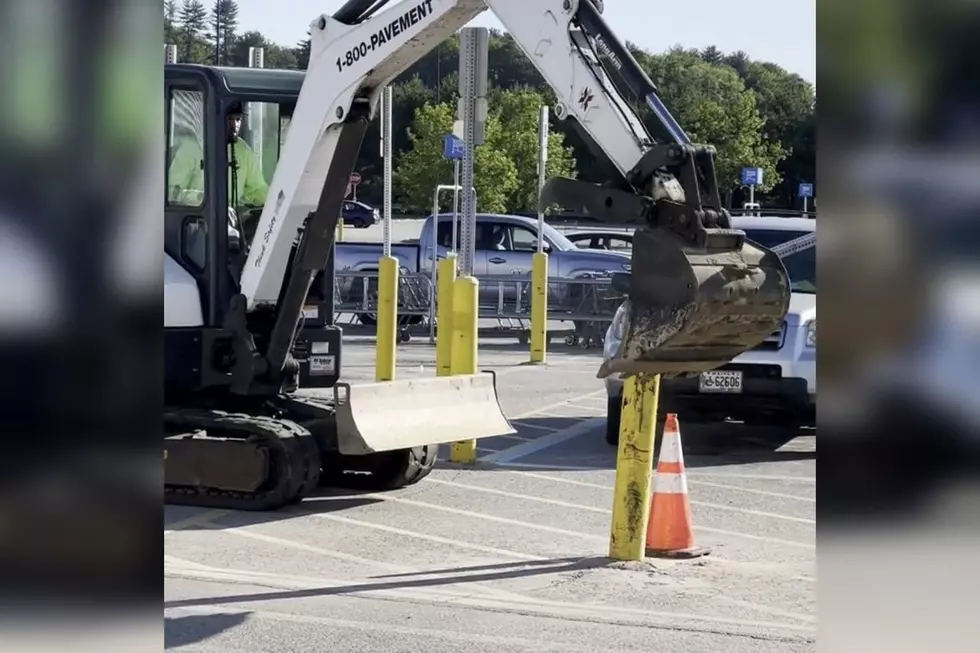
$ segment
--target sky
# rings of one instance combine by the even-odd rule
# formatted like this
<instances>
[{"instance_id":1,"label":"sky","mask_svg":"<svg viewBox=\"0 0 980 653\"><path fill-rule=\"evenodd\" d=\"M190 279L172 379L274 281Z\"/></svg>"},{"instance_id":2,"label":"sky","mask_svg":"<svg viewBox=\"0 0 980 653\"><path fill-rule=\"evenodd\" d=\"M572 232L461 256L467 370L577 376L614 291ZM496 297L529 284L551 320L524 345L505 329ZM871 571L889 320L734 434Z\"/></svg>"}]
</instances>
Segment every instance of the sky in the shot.
<instances>
[{"instance_id":1,"label":"sky","mask_svg":"<svg viewBox=\"0 0 980 653\"><path fill-rule=\"evenodd\" d=\"M604 18L622 41L630 41L649 51L661 52L675 45L699 49L713 44L726 53L743 50L753 59L773 62L815 84L815 0L605 0ZM239 8L239 31L258 30L275 43L291 46L304 39L310 23L321 14L330 14L343 4L343 0L237 0ZM472 26L504 28L488 10L472 22Z\"/></svg>"}]
</instances>

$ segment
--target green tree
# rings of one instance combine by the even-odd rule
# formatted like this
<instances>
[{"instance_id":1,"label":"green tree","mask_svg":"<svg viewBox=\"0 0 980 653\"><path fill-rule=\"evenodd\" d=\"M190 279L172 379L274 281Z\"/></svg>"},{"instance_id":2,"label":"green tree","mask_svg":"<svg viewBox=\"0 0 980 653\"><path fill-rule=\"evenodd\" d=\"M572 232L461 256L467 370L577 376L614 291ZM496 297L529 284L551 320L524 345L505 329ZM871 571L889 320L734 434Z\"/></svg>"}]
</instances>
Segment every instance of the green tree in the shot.
<instances>
[{"instance_id":1,"label":"green tree","mask_svg":"<svg viewBox=\"0 0 980 653\"><path fill-rule=\"evenodd\" d=\"M702 50L700 54L703 60L713 65L718 65L724 62L724 54L715 46L708 46Z\"/></svg>"},{"instance_id":2,"label":"green tree","mask_svg":"<svg viewBox=\"0 0 980 653\"><path fill-rule=\"evenodd\" d=\"M761 115L766 119L762 132L768 140L780 142L787 151L787 155L777 167L782 180L772 191L768 198L791 207L796 201L796 192L800 181L814 181L815 151L813 141L815 98L813 86L797 75L791 74L776 64L765 62L750 62L744 79L747 87L755 93Z\"/></svg>"},{"instance_id":3,"label":"green tree","mask_svg":"<svg viewBox=\"0 0 980 653\"><path fill-rule=\"evenodd\" d=\"M675 50L663 55L653 55L645 59L649 74L659 89L662 99L693 141L712 145L718 150L717 171L719 185L722 191L736 189L740 183L740 169L748 164L765 169L764 184L759 190L768 191L781 180L776 166L785 156L786 151L778 141L769 140L763 132L766 120L760 113L755 93L747 89L744 83L731 67L712 65L686 51Z\"/></svg>"},{"instance_id":4,"label":"green tree","mask_svg":"<svg viewBox=\"0 0 980 653\"><path fill-rule=\"evenodd\" d=\"M204 35L207 25L207 10L201 0L184 0L179 13L179 20L177 26L179 59L184 62L193 63L201 63L206 61L206 51L203 43Z\"/></svg>"},{"instance_id":5,"label":"green tree","mask_svg":"<svg viewBox=\"0 0 980 653\"><path fill-rule=\"evenodd\" d=\"M264 49L264 67L275 69L292 69L296 67L296 54L292 48L285 48L269 41L259 31L249 31L237 36L231 48L228 64L237 67L247 67L249 63L249 50L253 47L260 47Z\"/></svg>"},{"instance_id":6,"label":"green tree","mask_svg":"<svg viewBox=\"0 0 980 653\"><path fill-rule=\"evenodd\" d=\"M405 82L394 84L392 88L393 102L392 113L393 131L392 148L396 159L399 152L407 151L412 145L408 131L418 108L435 101L435 91L424 84L417 76ZM370 204L380 204L383 199L383 160L380 155L381 148L380 131L380 102L378 108L379 115L370 125L365 134L355 167L362 177L362 181L358 188L358 199Z\"/></svg>"},{"instance_id":7,"label":"green tree","mask_svg":"<svg viewBox=\"0 0 980 653\"><path fill-rule=\"evenodd\" d=\"M301 70L305 70L308 68L311 52L311 39L307 39L300 42L293 50L296 62L296 69Z\"/></svg>"},{"instance_id":8,"label":"green tree","mask_svg":"<svg viewBox=\"0 0 980 653\"><path fill-rule=\"evenodd\" d=\"M724 63L734 69L738 75L744 79L748 71L751 60L749 56L743 51L738 51L729 55L724 58Z\"/></svg>"},{"instance_id":9,"label":"green tree","mask_svg":"<svg viewBox=\"0 0 980 653\"><path fill-rule=\"evenodd\" d=\"M443 157L443 137L452 130L456 108L446 103L424 105L418 109L409 131L410 149L398 158L395 173L395 189L404 207L426 214L431 211L432 193L437 185L452 182L452 163ZM517 168L500 146L503 136L503 129L497 114L492 114L487 118L485 143L476 149L474 167L479 210L487 212L505 212L509 210L508 199L519 186ZM445 210L451 208L451 197L447 195L440 209Z\"/></svg>"},{"instance_id":10,"label":"green tree","mask_svg":"<svg viewBox=\"0 0 980 653\"><path fill-rule=\"evenodd\" d=\"M538 202L537 169L539 150L539 112L543 102L542 94L534 90L523 89L498 93L493 105L493 112L502 124L507 126L495 144L516 165L518 185L507 201L508 211L536 211ZM548 178L559 176L574 178L576 174L575 161L572 150L564 144L564 134L549 129L548 150L546 173Z\"/></svg>"},{"instance_id":11,"label":"green tree","mask_svg":"<svg viewBox=\"0 0 980 653\"><path fill-rule=\"evenodd\" d=\"M232 48L236 39L238 24L238 6L236 0L215 0L211 8L210 21L211 32L209 36L213 46L213 62L217 65L229 65L231 58Z\"/></svg>"},{"instance_id":12,"label":"green tree","mask_svg":"<svg viewBox=\"0 0 980 653\"><path fill-rule=\"evenodd\" d=\"M179 41L178 34L178 19L180 7L176 0L165 0L164 5L164 44L175 44Z\"/></svg>"}]
</instances>

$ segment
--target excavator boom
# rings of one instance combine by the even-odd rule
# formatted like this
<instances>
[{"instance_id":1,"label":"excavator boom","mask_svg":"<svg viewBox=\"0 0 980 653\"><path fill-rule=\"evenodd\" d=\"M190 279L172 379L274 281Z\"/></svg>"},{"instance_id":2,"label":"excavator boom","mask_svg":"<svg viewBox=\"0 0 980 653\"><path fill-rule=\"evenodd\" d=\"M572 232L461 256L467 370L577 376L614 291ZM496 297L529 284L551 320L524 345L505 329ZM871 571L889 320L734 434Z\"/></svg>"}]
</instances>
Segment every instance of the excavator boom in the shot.
<instances>
[{"instance_id":1,"label":"excavator boom","mask_svg":"<svg viewBox=\"0 0 980 653\"><path fill-rule=\"evenodd\" d=\"M311 25L311 61L240 282L246 310L274 312L274 327L265 352L265 366L279 370L288 353L312 279L327 261L343 199L365 128L376 111L383 88L418 59L486 9L493 12L559 97L554 115L574 123L614 172L603 185L560 178L549 180L539 201L584 210L603 220L637 224L633 253L630 324L620 352L600 373L644 371L672 375L695 373L723 365L777 330L789 306L789 281L779 257L744 240L744 233L732 229L729 215L721 206L712 148L693 145L659 98L654 85L605 22L595 0L535 0L350 0L333 16L320 16ZM649 111L655 140L629 101L641 102ZM299 247L292 253L299 232Z\"/></svg>"},{"instance_id":2,"label":"excavator boom","mask_svg":"<svg viewBox=\"0 0 980 653\"><path fill-rule=\"evenodd\" d=\"M312 280L327 267L345 193L367 126L374 117L384 87L430 50L489 8L558 96L554 115L578 128L610 171L602 185L557 177L546 184L539 202L587 212L606 221L636 224L629 289L629 319L619 351L598 373L689 375L723 365L777 331L789 307L788 274L775 253L746 241L721 205L712 148L693 144L658 97L655 86L603 20L599 0L349 0L332 16L322 15L310 25L311 55L264 205L232 296L215 299L228 282L223 267L211 275L208 315L222 314L222 323L184 333L193 373L203 368L212 386L229 383L225 393L183 387L185 402L166 409L168 499L172 502L230 508L273 509L301 499L329 473L359 460L377 483L393 488L416 482L432 468L434 444L514 433L500 409L492 375L480 374L349 387L338 383L332 401L291 394L297 366L292 355ZM211 229L224 228L224 208L215 189L209 198ZM223 235L209 242L208 257L222 262ZM211 152L225 148L225 142L210 128ZM173 215L174 229L185 229L185 216ZM340 334L334 329L332 346L340 347ZM212 155L215 169L225 160ZM196 293L193 280L183 290Z\"/></svg>"}]
</instances>

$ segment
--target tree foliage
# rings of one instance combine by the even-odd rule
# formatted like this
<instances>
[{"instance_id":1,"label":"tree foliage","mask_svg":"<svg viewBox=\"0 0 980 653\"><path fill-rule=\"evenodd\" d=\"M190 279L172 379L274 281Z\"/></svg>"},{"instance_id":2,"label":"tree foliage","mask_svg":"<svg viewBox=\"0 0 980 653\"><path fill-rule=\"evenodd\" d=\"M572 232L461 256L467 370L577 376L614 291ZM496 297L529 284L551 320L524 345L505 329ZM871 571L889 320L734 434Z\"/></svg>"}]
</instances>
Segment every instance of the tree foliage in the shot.
<instances>
[{"instance_id":1,"label":"tree foliage","mask_svg":"<svg viewBox=\"0 0 980 653\"><path fill-rule=\"evenodd\" d=\"M213 46L214 62L218 65L227 65L231 59L231 51L236 42L238 23L238 6L234 0L214 0L211 9L210 18L211 38Z\"/></svg>"},{"instance_id":2,"label":"tree foliage","mask_svg":"<svg viewBox=\"0 0 980 653\"><path fill-rule=\"evenodd\" d=\"M764 184L757 189L765 193L781 181L777 166L787 153L779 141L768 138L765 132L766 120L759 111L758 96L748 88L732 67L708 63L695 51L676 49L662 55L645 55L643 64L651 78L658 87L661 97L694 142L712 144L717 150L717 175L720 188L726 191L735 189L740 183L740 169L745 166L756 166L764 169Z\"/></svg>"},{"instance_id":3,"label":"tree foliage","mask_svg":"<svg viewBox=\"0 0 980 653\"><path fill-rule=\"evenodd\" d=\"M747 164L765 169L765 186L755 189L758 200L774 207L797 205L796 190L799 182L815 180L815 92L812 84L772 63L754 61L744 52L725 53L713 46L698 50L676 47L664 53L651 53L627 43L638 62L655 83L667 107L694 141L715 146L718 152L717 169L720 187L733 207L747 200L747 191L740 187L739 169ZM486 143L477 149L477 188L480 210L530 211L535 205L539 106L555 104L556 96L510 36L492 31L489 46L490 93ZM452 129L458 92L459 39L454 36L428 52L394 81L393 138L397 209L408 212L430 212L434 186L452 182L452 163L442 158L442 138ZM269 42L259 31L237 32L237 3L227 0L165 0L164 9L166 42L177 44L181 61L247 66L249 47L264 47L266 68L305 69L309 62L310 40L288 47ZM552 117L547 173L601 182L609 178L608 166L570 126ZM356 166L362 177L357 197L373 204L382 199L380 136L376 119L366 134ZM648 124L655 118L645 106L636 106L637 111ZM214 39L220 17L220 39Z\"/></svg>"},{"instance_id":4,"label":"tree foliage","mask_svg":"<svg viewBox=\"0 0 980 653\"><path fill-rule=\"evenodd\" d=\"M428 103L419 107L408 131L410 148L403 153L395 171L395 188L399 193L402 205L431 212L433 193L437 185L452 181L453 164L443 157L443 136L452 130L455 114L454 107L447 103ZM509 212L508 200L519 188L517 166L500 147L505 137L498 112L488 116L484 144L476 149L474 161L474 176L479 210L487 212ZM441 211L451 208L451 194L447 193L440 205Z\"/></svg>"}]
</instances>

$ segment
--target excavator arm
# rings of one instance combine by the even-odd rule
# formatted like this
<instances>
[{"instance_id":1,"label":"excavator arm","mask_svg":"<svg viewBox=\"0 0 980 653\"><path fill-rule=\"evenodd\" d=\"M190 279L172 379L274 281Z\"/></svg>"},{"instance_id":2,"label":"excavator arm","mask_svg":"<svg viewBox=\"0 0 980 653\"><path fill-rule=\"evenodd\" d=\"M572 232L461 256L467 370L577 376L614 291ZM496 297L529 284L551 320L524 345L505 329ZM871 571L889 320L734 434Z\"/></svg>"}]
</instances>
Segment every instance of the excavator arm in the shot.
<instances>
[{"instance_id":1,"label":"excavator arm","mask_svg":"<svg viewBox=\"0 0 980 653\"><path fill-rule=\"evenodd\" d=\"M311 24L311 60L241 278L242 311L274 320L260 365L280 370L291 346L311 281L327 262L348 181L366 128L377 109L383 88L407 68L486 9L493 12L557 95L556 117L573 121L616 173L602 185L561 178L548 181L540 202L581 209L607 221L635 223L631 291L631 319L620 354L599 373L642 371L669 374L691 373L719 366L764 339L778 327L789 306L788 278L776 255L744 242L744 233L730 229L730 219L720 204L712 147L695 146L660 101L654 85L604 22L598 0L350 0L332 16L321 16ZM645 103L652 116L652 137L629 101Z\"/></svg>"}]
</instances>

